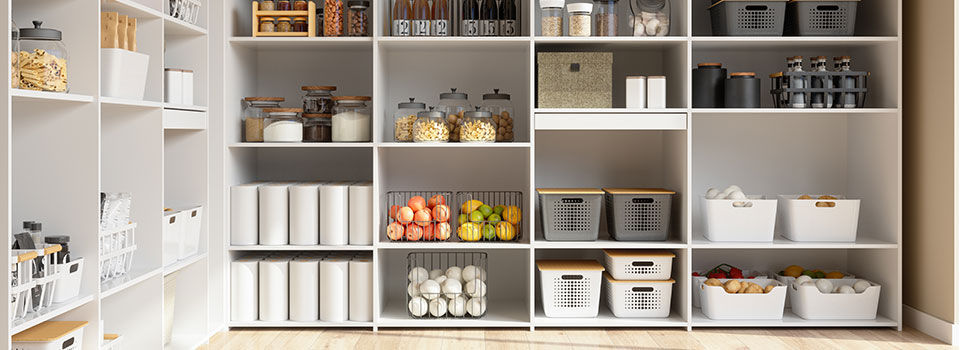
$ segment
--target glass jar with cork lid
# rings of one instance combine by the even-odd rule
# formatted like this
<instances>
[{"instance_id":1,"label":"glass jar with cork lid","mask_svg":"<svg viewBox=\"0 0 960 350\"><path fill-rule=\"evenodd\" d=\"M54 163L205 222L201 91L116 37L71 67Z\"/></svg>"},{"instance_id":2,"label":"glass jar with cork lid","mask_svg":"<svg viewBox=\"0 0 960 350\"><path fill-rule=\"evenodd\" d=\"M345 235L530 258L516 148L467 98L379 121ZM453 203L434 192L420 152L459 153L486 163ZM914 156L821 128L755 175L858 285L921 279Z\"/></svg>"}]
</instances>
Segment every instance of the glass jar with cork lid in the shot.
<instances>
[{"instance_id":1,"label":"glass jar with cork lid","mask_svg":"<svg viewBox=\"0 0 960 350\"><path fill-rule=\"evenodd\" d=\"M264 123L263 138L264 142L302 142L303 138L303 123L300 116L302 109L298 108L269 108L263 110L268 114Z\"/></svg>"},{"instance_id":2,"label":"glass jar with cork lid","mask_svg":"<svg viewBox=\"0 0 960 350\"><path fill-rule=\"evenodd\" d=\"M302 113L303 121L303 142L332 142L332 131L331 114L326 114Z\"/></svg>"},{"instance_id":3,"label":"glass jar with cork lid","mask_svg":"<svg viewBox=\"0 0 960 350\"><path fill-rule=\"evenodd\" d=\"M302 86L301 90L307 92L303 98L303 107L304 113L319 114L332 114L334 105L333 96L333 92L337 90L337 86Z\"/></svg>"},{"instance_id":4,"label":"glass jar with cork lid","mask_svg":"<svg viewBox=\"0 0 960 350\"><path fill-rule=\"evenodd\" d=\"M263 109L274 108L280 108L280 103L286 99L279 97L247 97L243 99L244 107L242 112L243 134L243 142L263 142L263 138L264 118L268 115Z\"/></svg>"}]
</instances>

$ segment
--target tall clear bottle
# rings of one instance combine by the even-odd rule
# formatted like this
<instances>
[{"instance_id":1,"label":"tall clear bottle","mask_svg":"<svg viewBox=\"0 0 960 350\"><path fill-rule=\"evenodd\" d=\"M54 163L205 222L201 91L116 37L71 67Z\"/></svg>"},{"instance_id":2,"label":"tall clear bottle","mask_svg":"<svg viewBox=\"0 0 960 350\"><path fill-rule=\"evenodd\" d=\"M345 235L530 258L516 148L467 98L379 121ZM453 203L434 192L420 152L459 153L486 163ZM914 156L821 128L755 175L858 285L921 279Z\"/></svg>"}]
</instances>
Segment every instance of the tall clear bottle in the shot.
<instances>
[{"instance_id":1,"label":"tall clear bottle","mask_svg":"<svg viewBox=\"0 0 960 350\"><path fill-rule=\"evenodd\" d=\"M803 92L792 92L790 99L790 106L793 108L806 108L805 97ZM791 88L805 88L805 81L802 76L794 76L790 78L790 84ZM794 56L792 66L794 72L802 72L803 57L799 56Z\"/></svg>"},{"instance_id":2,"label":"tall clear bottle","mask_svg":"<svg viewBox=\"0 0 960 350\"><path fill-rule=\"evenodd\" d=\"M856 93L846 92L843 95L843 108L856 108L857 104ZM840 67L840 72L847 72L851 71L851 56L841 56ZM852 76L844 76L842 88L856 88L856 78Z\"/></svg>"},{"instance_id":3,"label":"tall clear bottle","mask_svg":"<svg viewBox=\"0 0 960 350\"><path fill-rule=\"evenodd\" d=\"M482 3L480 7L480 28L481 36L497 36L499 32L499 11L496 0L482 0Z\"/></svg>"},{"instance_id":4,"label":"tall clear bottle","mask_svg":"<svg viewBox=\"0 0 960 350\"><path fill-rule=\"evenodd\" d=\"M412 9L409 0L395 0L392 15L392 30L391 34L394 36L411 36L411 31Z\"/></svg>"},{"instance_id":5,"label":"tall clear bottle","mask_svg":"<svg viewBox=\"0 0 960 350\"><path fill-rule=\"evenodd\" d=\"M480 19L480 4L475 0L463 0L460 17L461 21L460 36L481 36Z\"/></svg>"},{"instance_id":6,"label":"tall clear bottle","mask_svg":"<svg viewBox=\"0 0 960 350\"><path fill-rule=\"evenodd\" d=\"M431 25L432 13L431 8L427 0L414 0L413 8L413 15L411 23L411 36L431 36Z\"/></svg>"},{"instance_id":7,"label":"tall clear bottle","mask_svg":"<svg viewBox=\"0 0 960 350\"><path fill-rule=\"evenodd\" d=\"M499 36L515 36L519 35L517 20L517 11L516 2L513 0L500 0L499 11Z\"/></svg>"},{"instance_id":8,"label":"tall clear bottle","mask_svg":"<svg viewBox=\"0 0 960 350\"><path fill-rule=\"evenodd\" d=\"M811 100L811 108L823 108L825 99L824 97L824 93L820 92L814 92L810 94ZM811 88L817 89L823 87L823 79L819 76L812 76L810 80ZM820 57L810 57L811 67L811 72L818 72L820 63Z\"/></svg>"},{"instance_id":9,"label":"tall clear bottle","mask_svg":"<svg viewBox=\"0 0 960 350\"><path fill-rule=\"evenodd\" d=\"M834 94L828 92L823 94L824 96L824 108L835 108L834 98ZM827 72L827 58L824 56L818 56L817 72ZM828 76L824 76L821 80L824 88L831 89L835 87L832 77Z\"/></svg>"},{"instance_id":10,"label":"tall clear bottle","mask_svg":"<svg viewBox=\"0 0 960 350\"><path fill-rule=\"evenodd\" d=\"M431 30L432 35L437 36L450 36L450 14L448 2L450 0L434 0L432 9Z\"/></svg>"}]
</instances>

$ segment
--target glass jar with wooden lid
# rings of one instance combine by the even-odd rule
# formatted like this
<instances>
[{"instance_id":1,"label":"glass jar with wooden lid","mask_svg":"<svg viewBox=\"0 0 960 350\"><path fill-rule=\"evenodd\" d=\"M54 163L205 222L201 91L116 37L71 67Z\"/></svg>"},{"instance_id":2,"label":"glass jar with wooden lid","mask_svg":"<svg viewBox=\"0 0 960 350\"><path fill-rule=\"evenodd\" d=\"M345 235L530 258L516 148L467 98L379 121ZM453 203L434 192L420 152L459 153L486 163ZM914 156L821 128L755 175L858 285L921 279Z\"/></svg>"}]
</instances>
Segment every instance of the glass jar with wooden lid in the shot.
<instances>
[{"instance_id":1,"label":"glass jar with wooden lid","mask_svg":"<svg viewBox=\"0 0 960 350\"><path fill-rule=\"evenodd\" d=\"M303 98L303 107L304 113L319 114L332 114L334 105L333 98L333 92L337 90L337 86L302 86L301 90L306 92L306 94Z\"/></svg>"},{"instance_id":2,"label":"glass jar with wooden lid","mask_svg":"<svg viewBox=\"0 0 960 350\"><path fill-rule=\"evenodd\" d=\"M300 115L303 109L297 108L269 108L263 110L269 115L265 118L263 136L264 142L301 142L303 139L303 123Z\"/></svg>"},{"instance_id":3,"label":"glass jar with wooden lid","mask_svg":"<svg viewBox=\"0 0 960 350\"><path fill-rule=\"evenodd\" d=\"M274 17L261 17L260 19L259 32L276 32L276 22Z\"/></svg>"},{"instance_id":4,"label":"glass jar with wooden lid","mask_svg":"<svg viewBox=\"0 0 960 350\"><path fill-rule=\"evenodd\" d=\"M332 131L331 114L326 114L302 113L303 121L303 142L332 142Z\"/></svg>"},{"instance_id":5,"label":"glass jar with wooden lid","mask_svg":"<svg viewBox=\"0 0 960 350\"><path fill-rule=\"evenodd\" d=\"M282 97L247 97L243 99L244 108L242 112L243 134L243 142L263 142L263 135L264 119L267 115L263 110L269 108L280 108L280 103L286 100Z\"/></svg>"},{"instance_id":6,"label":"glass jar with wooden lid","mask_svg":"<svg viewBox=\"0 0 960 350\"><path fill-rule=\"evenodd\" d=\"M293 30L292 21L290 17L278 17L277 20L276 31L279 32L292 32Z\"/></svg>"}]
</instances>

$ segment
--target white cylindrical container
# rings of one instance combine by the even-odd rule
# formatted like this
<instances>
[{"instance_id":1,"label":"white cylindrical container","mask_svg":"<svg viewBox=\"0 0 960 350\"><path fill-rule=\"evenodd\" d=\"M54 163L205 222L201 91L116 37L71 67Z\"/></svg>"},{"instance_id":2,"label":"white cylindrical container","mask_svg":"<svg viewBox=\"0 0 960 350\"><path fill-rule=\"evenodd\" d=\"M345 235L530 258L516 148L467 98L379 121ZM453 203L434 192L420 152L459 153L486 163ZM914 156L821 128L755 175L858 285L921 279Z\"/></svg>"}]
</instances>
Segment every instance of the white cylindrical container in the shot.
<instances>
[{"instance_id":1,"label":"white cylindrical container","mask_svg":"<svg viewBox=\"0 0 960 350\"><path fill-rule=\"evenodd\" d=\"M180 69L168 68L164 70L164 90L165 102L173 104L182 104L183 100L182 95L182 72Z\"/></svg>"},{"instance_id":2,"label":"white cylindrical container","mask_svg":"<svg viewBox=\"0 0 960 350\"><path fill-rule=\"evenodd\" d=\"M163 344L166 345L171 341L175 313L176 297L176 282L179 272L175 272L163 277Z\"/></svg>"},{"instance_id":3,"label":"white cylindrical container","mask_svg":"<svg viewBox=\"0 0 960 350\"><path fill-rule=\"evenodd\" d=\"M649 76L647 79L647 108L654 109L662 109L666 108L666 76Z\"/></svg>"},{"instance_id":4,"label":"white cylindrical container","mask_svg":"<svg viewBox=\"0 0 960 350\"><path fill-rule=\"evenodd\" d=\"M372 261L370 257L359 257L349 262L349 320L359 322L368 322L372 321L373 317L372 305L373 301L372 285L373 275Z\"/></svg>"},{"instance_id":5,"label":"white cylindrical container","mask_svg":"<svg viewBox=\"0 0 960 350\"><path fill-rule=\"evenodd\" d=\"M231 210L230 215L231 245L258 245L259 208L258 189L261 183L242 184L241 185L231 186L230 199Z\"/></svg>"},{"instance_id":6,"label":"white cylindrical container","mask_svg":"<svg viewBox=\"0 0 960 350\"><path fill-rule=\"evenodd\" d=\"M300 183L290 185L288 189L289 195L289 244L294 245L317 245L319 241L319 192L317 183Z\"/></svg>"},{"instance_id":7,"label":"white cylindrical container","mask_svg":"<svg viewBox=\"0 0 960 350\"><path fill-rule=\"evenodd\" d=\"M231 295L230 306L231 320L242 322L256 321L258 317L259 288L258 284L259 278L259 258L242 258L231 262Z\"/></svg>"},{"instance_id":8,"label":"white cylindrical container","mask_svg":"<svg viewBox=\"0 0 960 350\"><path fill-rule=\"evenodd\" d=\"M288 291L289 287L289 260L281 258L271 258L259 261L259 321L288 321L289 299Z\"/></svg>"},{"instance_id":9,"label":"white cylindrical container","mask_svg":"<svg viewBox=\"0 0 960 350\"><path fill-rule=\"evenodd\" d=\"M342 322L348 320L349 308L349 265L348 260L340 258L328 258L320 262L320 320L326 322Z\"/></svg>"},{"instance_id":10,"label":"white cylindrical container","mask_svg":"<svg viewBox=\"0 0 960 350\"><path fill-rule=\"evenodd\" d=\"M373 228L372 217L373 203L372 184L368 182L354 183L349 188L349 245L361 245L368 246L373 244Z\"/></svg>"},{"instance_id":11,"label":"white cylindrical container","mask_svg":"<svg viewBox=\"0 0 960 350\"><path fill-rule=\"evenodd\" d=\"M288 245L288 183L270 183L259 186L259 245Z\"/></svg>"},{"instance_id":12,"label":"white cylindrical container","mask_svg":"<svg viewBox=\"0 0 960 350\"><path fill-rule=\"evenodd\" d=\"M625 86L626 94L625 93L626 101L626 108L632 108L641 109L646 108L646 100L647 96L646 89L646 76L627 76L625 80L626 82Z\"/></svg>"},{"instance_id":13,"label":"white cylindrical container","mask_svg":"<svg viewBox=\"0 0 960 350\"><path fill-rule=\"evenodd\" d=\"M340 246L348 244L349 200L349 183L341 182L339 183L328 183L320 186L320 244L325 245Z\"/></svg>"},{"instance_id":14,"label":"white cylindrical container","mask_svg":"<svg viewBox=\"0 0 960 350\"><path fill-rule=\"evenodd\" d=\"M183 105L194 105L194 72L191 70L187 70L183 69L185 70L181 70L182 76L181 100Z\"/></svg>"},{"instance_id":15,"label":"white cylindrical container","mask_svg":"<svg viewBox=\"0 0 960 350\"><path fill-rule=\"evenodd\" d=\"M291 321L300 321L305 322L318 320L319 316L319 258L296 258L290 262L290 304L289 313Z\"/></svg>"}]
</instances>

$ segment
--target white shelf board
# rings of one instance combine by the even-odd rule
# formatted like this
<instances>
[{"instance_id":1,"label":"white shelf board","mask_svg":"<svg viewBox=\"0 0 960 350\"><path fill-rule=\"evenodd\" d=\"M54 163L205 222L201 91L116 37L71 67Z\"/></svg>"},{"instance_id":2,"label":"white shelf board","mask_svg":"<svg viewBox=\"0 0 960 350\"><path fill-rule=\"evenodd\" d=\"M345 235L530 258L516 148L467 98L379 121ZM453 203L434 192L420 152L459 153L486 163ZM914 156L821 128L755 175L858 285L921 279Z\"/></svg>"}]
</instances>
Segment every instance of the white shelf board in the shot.
<instances>
[{"instance_id":1,"label":"white shelf board","mask_svg":"<svg viewBox=\"0 0 960 350\"><path fill-rule=\"evenodd\" d=\"M195 349L209 341L209 335L202 333L190 333L178 334L174 333L171 337L171 341L164 346L164 350L172 350Z\"/></svg>"},{"instance_id":2,"label":"white shelf board","mask_svg":"<svg viewBox=\"0 0 960 350\"><path fill-rule=\"evenodd\" d=\"M132 0L101 0L101 11L111 11L118 12L123 15L132 16L136 18L160 18L164 16L163 13L158 10L149 7Z\"/></svg>"},{"instance_id":3,"label":"white shelf board","mask_svg":"<svg viewBox=\"0 0 960 350\"><path fill-rule=\"evenodd\" d=\"M841 36L833 37L811 36L786 36L782 37L762 36L693 36L692 40L695 50L708 49L743 49L750 48L757 49L794 48L800 46L828 47L833 46L845 47L884 44L896 44L898 39L896 36Z\"/></svg>"},{"instance_id":4,"label":"white shelf board","mask_svg":"<svg viewBox=\"0 0 960 350\"><path fill-rule=\"evenodd\" d=\"M101 286L100 298L103 299L135 285L160 274L163 270L162 268L146 269L134 269L123 276L100 284Z\"/></svg>"},{"instance_id":5,"label":"white shelf board","mask_svg":"<svg viewBox=\"0 0 960 350\"><path fill-rule=\"evenodd\" d=\"M682 249L688 246L680 240L654 241L617 241L607 237L602 237L595 241L546 241L540 233L533 243L533 247L539 249Z\"/></svg>"},{"instance_id":6,"label":"white shelf board","mask_svg":"<svg viewBox=\"0 0 960 350\"><path fill-rule=\"evenodd\" d=\"M136 100L112 97L101 97L100 102L102 106L113 106L132 107L148 109L159 108L163 105L161 102L152 101Z\"/></svg>"},{"instance_id":7,"label":"white shelf board","mask_svg":"<svg viewBox=\"0 0 960 350\"><path fill-rule=\"evenodd\" d=\"M713 320L706 317L700 308L692 308L692 326L697 327L897 327L897 322L886 317L878 315L877 319L869 320L809 320L803 319L793 313L789 310L784 310L784 315L782 320Z\"/></svg>"},{"instance_id":8,"label":"white shelf board","mask_svg":"<svg viewBox=\"0 0 960 350\"><path fill-rule=\"evenodd\" d=\"M789 240L780 235L776 235L773 242L715 242L707 240L701 233L694 233L694 237L692 247L702 249L898 249L898 244L894 242L889 242L867 237L858 237L856 242L797 242Z\"/></svg>"},{"instance_id":9,"label":"white shelf board","mask_svg":"<svg viewBox=\"0 0 960 350\"><path fill-rule=\"evenodd\" d=\"M374 143L370 142L313 142L299 143L267 142L240 142L229 144L229 148L370 148L374 147Z\"/></svg>"},{"instance_id":10,"label":"white shelf board","mask_svg":"<svg viewBox=\"0 0 960 350\"><path fill-rule=\"evenodd\" d=\"M25 318L12 324L9 334L15 334L70 311L86 304L94 299L94 295L82 295L61 303L55 303L40 313L28 313Z\"/></svg>"},{"instance_id":11,"label":"white shelf board","mask_svg":"<svg viewBox=\"0 0 960 350\"><path fill-rule=\"evenodd\" d=\"M624 112L614 112L618 109L606 109L594 112L571 110L559 113L535 112L535 130L687 130L687 113L662 113L630 112L624 108Z\"/></svg>"},{"instance_id":12,"label":"white shelf board","mask_svg":"<svg viewBox=\"0 0 960 350\"><path fill-rule=\"evenodd\" d=\"M187 112L172 110L165 110L162 117L163 119L163 129L170 129L195 130L205 130L207 127L208 116L206 112Z\"/></svg>"},{"instance_id":13,"label":"white shelf board","mask_svg":"<svg viewBox=\"0 0 960 350\"><path fill-rule=\"evenodd\" d=\"M80 102L82 103L93 102L94 98L92 96L70 93L51 92L20 89L10 89L10 93L13 98L13 102L32 100L57 101L72 102Z\"/></svg>"},{"instance_id":14,"label":"white shelf board","mask_svg":"<svg viewBox=\"0 0 960 350\"><path fill-rule=\"evenodd\" d=\"M166 276L170 274L180 270L197 262L207 257L207 253L203 252L180 260L167 266L163 267L163 275Z\"/></svg>"},{"instance_id":15,"label":"white shelf board","mask_svg":"<svg viewBox=\"0 0 960 350\"><path fill-rule=\"evenodd\" d=\"M598 316L594 318L554 318L546 317L540 305L538 303L533 322L533 327L594 327L598 328L621 327L686 327L688 324L681 315L673 310L667 318L619 318L613 315L606 305L600 305Z\"/></svg>"},{"instance_id":16,"label":"white shelf board","mask_svg":"<svg viewBox=\"0 0 960 350\"><path fill-rule=\"evenodd\" d=\"M531 244L523 242L461 242L457 241L453 242L406 242L402 241L394 242L386 242L382 241L376 243L376 247L382 249L441 249L445 250L460 249L529 249Z\"/></svg>"},{"instance_id":17,"label":"white shelf board","mask_svg":"<svg viewBox=\"0 0 960 350\"><path fill-rule=\"evenodd\" d=\"M188 105L168 103L163 103L163 107L166 109L182 110L189 111L193 111L204 112L208 111L208 107L206 106Z\"/></svg>"},{"instance_id":18,"label":"white shelf board","mask_svg":"<svg viewBox=\"0 0 960 350\"><path fill-rule=\"evenodd\" d=\"M164 23L164 34L177 35L198 36L207 35L208 31L205 29L196 25L188 23L182 20L178 19L166 14L163 15Z\"/></svg>"},{"instance_id":19,"label":"white shelf board","mask_svg":"<svg viewBox=\"0 0 960 350\"><path fill-rule=\"evenodd\" d=\"M333 49L356 48L372 47L374 40L370 37L255 37L231 37L227 42L236 47L245 47L259 49L284 50L291 50L316 48Z\"/></svg>"},{"instance_id":20,"label":"white shelf board","mask_svg":"<svg viewBox=\"0 0 960 350\"><path fill-rule=\"evenodd\" d=\"M712 114L735 115L786 115L809 114L843 115L850 114L894 114L898 113L898 108L824 108L820 109L808 108L694 108L691 110L694 116Z\"/></svg>"},{"instance_id":21,"label":"white shelf board","mask_svg":"<svg viewBox=\"0 0 960 350\"><path fill-rule=\"evenodd\" d=\"M687 37L683 36L646 37L632 36L613 36L601 37L597 36L583 37L559 36L561 37L535 36L532 40L537 44L582 44L593 45L616 46L655 46L659 47L667 45L686 45Z\"/></svg>"},{"instance_id":22,"label":"white shelf board","mask_svg":"<svg viewBox=\"0 0 960 350\"><path fill-rule=\"evenodd\" d=\"M416 328L420 327L443 328L450 328L483 327L489 328L502 327L529 327L529 309L522 298L515 300L489 300L486 314L479 318L423 318L415 319L408 315L406 301L393 299L388 301L376 323L378 327L393 327Z\"/></svg>"},{"instance_id":23,"label":"white shelf board","mask_svg":"<svg viewBox=\"0 0 960 350\"><path fill-rule=\"evenodd\" d=\"M228 327L250 327L257 328L261 327L302 328L311 328L320 327L324 328L341 327L355 327L359 328L364 327L366 328L373 327L374 323L372 322L358 322L354 321L336 322L325 322L320 320L312 322L284 321L254 321L246 322L228 321Z\"/></svg>"},{"instance_id":24,"label":"white shelf board","mask_svg":"<svg viewBox=\"0 0 960 350\"><path fill-rule=\"evenodd\" d=\"M348 245L344 246L332 246L316 245L312 246L290 245L256 245L242 246L232 245L227 248L231 251L369 251L373 250L373 246L352 246Z\"/></svg>"},{"instance_id":25,"label":"white shelf board","mask_svg":"<svg viewBox=\"0 0 960 350\"><path fill-rule=\"evenodd\" d=\"M379 144L380 147L389 148L466 148L528 148L532 145L528 142L438 142L386 142Z\"/></svg>"}]
</instances>

